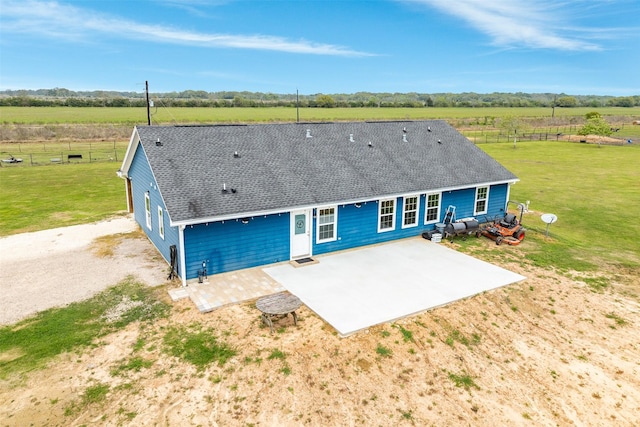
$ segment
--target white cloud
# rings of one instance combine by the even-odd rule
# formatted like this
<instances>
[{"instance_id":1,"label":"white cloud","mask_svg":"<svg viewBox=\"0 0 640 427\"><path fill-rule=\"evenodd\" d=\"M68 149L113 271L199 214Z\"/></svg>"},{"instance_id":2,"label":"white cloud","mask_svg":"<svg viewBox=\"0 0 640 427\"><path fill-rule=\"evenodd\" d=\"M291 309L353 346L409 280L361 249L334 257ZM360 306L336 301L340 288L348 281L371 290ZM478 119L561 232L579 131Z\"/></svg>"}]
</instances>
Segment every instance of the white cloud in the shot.
<instances>
[{"instance_id":1,"label":"white cloud","mask_svg":"<svg viewBox=\"0 0 640 427\"><path fill-rule=\"evenodd\" d=\"M48 2L33 0L21 1L3 0L2 11L0 19L4 33L40 34L49 37L53 37L82 42L96 36L105 35L124 38L144 40L159 43L166 43L215 48L228 48L262 50L301 54L356 57L361 56L374 56L374 54L352 50L346 47L303 40L291 40L283 37L257 34L251 35L204 33L189 31L157 25L150 25L114 16L96 13L90 10L76 7L53 1Z\"/></svg>"},{"instance_id":2,"label":"white cloud","mask_svg":"<svg viewBox=\"0 0 640 427\"><path fill-rule=\"evenodd\" d=\"M411 0L410 4L423 4L439 10L444 13L455 16L465 21L473 27L489 36L495 45L506 47L521 47L541 49L551 49L571 51L588 51L601 50L600 46L588 40L595 38L599 30L566 26L566 22L572 22L572 7L579 8L581 4L542 0Z\"/></svg>"}]
</instances>

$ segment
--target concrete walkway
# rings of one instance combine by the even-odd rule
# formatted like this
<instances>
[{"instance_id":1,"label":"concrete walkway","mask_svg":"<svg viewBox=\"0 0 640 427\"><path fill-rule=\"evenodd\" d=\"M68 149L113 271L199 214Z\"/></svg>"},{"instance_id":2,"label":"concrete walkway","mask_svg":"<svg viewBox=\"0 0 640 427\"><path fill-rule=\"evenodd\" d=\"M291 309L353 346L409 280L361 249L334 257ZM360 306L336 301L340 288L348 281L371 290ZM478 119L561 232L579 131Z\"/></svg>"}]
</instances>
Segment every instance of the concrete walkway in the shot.
<instances>
[{"instance_id":1,"label":"concrete walkway","mask_svg":"<svg viewBox=\"0 0 640 427\"><path fill-rule=\"evenodd\" d=\"M412 238L389 243L317 257L320 263L298 268L285 264L264 268L265 272L299 298L303 303L335 328L343 337L371 326L392 321L486 291L524 280L525 277L421 238Z\"/></svg>"}]
</instances>

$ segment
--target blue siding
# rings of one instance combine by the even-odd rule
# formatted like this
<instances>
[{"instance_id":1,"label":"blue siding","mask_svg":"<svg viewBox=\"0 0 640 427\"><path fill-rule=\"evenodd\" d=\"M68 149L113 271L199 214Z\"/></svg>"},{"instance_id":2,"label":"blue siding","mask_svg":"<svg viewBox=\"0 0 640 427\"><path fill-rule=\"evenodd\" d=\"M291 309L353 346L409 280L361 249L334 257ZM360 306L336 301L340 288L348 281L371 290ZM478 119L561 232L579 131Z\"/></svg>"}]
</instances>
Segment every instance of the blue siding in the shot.
<instances>
[{"instance_id":1,"label":"blue siding","mask_svg":"<svg viewBox=\"0 0 640 427\"><path fill-rule=\"evenodd\" d=\"M169 226L170 220L169 215L159 192L154 178L151 172L147 158L141 145L139 145L134 156L129 172L129 176L131 180L132 196L134 212L134 219L156 247L164 259L170 263L170 246L175 245L180 252L179 243L179 232L178 228ZM145 206L145 193L149 191L151 211L151 220L152 230L149 230L146 225ZM162 207L165 233L164 241L160 236L159 232L158 211L158 206Z\"/></svg>"},{"instance_id":2,"label":"blue siding","mask_svg":"<svg viewBox=\"0 0 640 427\"><path fill-rule=\"evenodd\" d=\"M443 192L442 197L441 220L443 220L447 207L450 205L456 206L456 219L474 217L475 197L476 191L475 187L472 188L447 192ZM488 209L486 214L475 216L481 222L491 221L497 216L503 216L507 200L506 199L508 184L490 185L489 192Z\"/></svg>"},{"instance_id":3,"label":"blue siding","mask_svg":"<svg viewBox=\"0 0 640 427\"><path fill-rule=\"evenodd\" d=\"M330 252L420 235L424 231L434 229L435 224L424 225L424 219L426 211L425 201L426 197L423 193L420 197L420 205L418 226L402 229L402 214L403 198L396 198L396 208L395 231L378 232L378 213L379 205L378 201L370 201L366 203L362 203L360 208L356 208L353 204L338 206L338 228L336 241L316 244L315 237L313 243L313 253L317 255ZM444 219L447 207L451 205L456 206L456 217L460 219L474 216L475 188L444 192L441 199L440 222ZM504 215L504 207L506 203L507 184L490 186L487 218L492 219L497 215ZM314 210L314 237L316 232L316 223L317 219ZM485 219L483 215L479 220L484 223Z\"/></svg>"},{"instance_id":4,"label":"blue siding","mask_svg":"<svg viewBox=\"0 0 640 427\"><path fill-rule=\"evenodd\" d=\"M288 260L290 255L290 218L288 213L251 218L247 224L243 224L241 220L231 220L191 226L186 227L184 233L186 252L186 263L187 279L195 278L202 267L202 263L206 261L208 274L212 274L252 267Z\"/></svg>"},{"instance_id":5,"label":"blue siding","mask_svg":"<svg viewBox=\"0 0 640 427\"><path fill-rule=\"evenodd\" d=\"M456 207L456 218L460 219L474 216L475 191L475 187L473 188L446 192L442 192L441 221L443 220L448 206L452 205Z\"/></svg>"},{"instance_id":6,"label":"blue siding","mask_svg":"<svg viewBox=\"0 0 640 427\"><path fill-rule=\"evenodd\" d=\"M489 193L489 197L487 217L490 219L492 219L497 216L503 217L505 213L505 209L507 202L507 198L508 184L502 184L500 185L495 185L490 187Z\"/></svg>"},{"instance_id":7,"label":"blue siding","mask_svg":"<svg viewBox=\"0 0 640 427\"><path fill-rule=\"evenodd\" d=\"M403 217L402 219L403 198L396 198L396 204L395 229L392 231L378 232L378 216L379 202L375 200L360 204L361 208L356 208L354 204L338 205L338 221L337 240L332 242L320 243L313 242L313 254L320 254L367 245L420 235L423 232L434 228L433 224L424 226L425 196L421 194L418 223L416 227L402 228ZM316 230L316 217L314 211L314 237Z\"/></svg>"}]
</instances>

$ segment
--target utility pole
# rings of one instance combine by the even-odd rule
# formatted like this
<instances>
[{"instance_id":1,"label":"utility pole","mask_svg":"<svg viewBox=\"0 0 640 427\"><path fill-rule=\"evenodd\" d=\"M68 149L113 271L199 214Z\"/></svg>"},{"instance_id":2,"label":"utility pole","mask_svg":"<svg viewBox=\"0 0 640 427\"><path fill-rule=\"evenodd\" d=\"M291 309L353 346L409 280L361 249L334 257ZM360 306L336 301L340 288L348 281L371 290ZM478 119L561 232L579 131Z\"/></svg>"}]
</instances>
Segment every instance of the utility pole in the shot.
<instances>
[{"instance_id":1,"label":"utility pole","mask_svg":"<svg viewBox=\"0 0 640 427\"><path fill-rule=\"evenodd\" d=\"M150 127L151 123L150 107L149 96L148 81L145 81L146 104L147 112L147 118L148 124Z\"/></svg>"},{"instance_id":2,"label":"utility pole","mask_svg":"<svg viewBox=\"0 0 640 427\"><path fill-rule=\"evenodd\" d=\"M297 118L297 122L298 124L300 120L299 115L299 96L298 89L296 89L296 106Z\"/></svg>"}]
</instances>

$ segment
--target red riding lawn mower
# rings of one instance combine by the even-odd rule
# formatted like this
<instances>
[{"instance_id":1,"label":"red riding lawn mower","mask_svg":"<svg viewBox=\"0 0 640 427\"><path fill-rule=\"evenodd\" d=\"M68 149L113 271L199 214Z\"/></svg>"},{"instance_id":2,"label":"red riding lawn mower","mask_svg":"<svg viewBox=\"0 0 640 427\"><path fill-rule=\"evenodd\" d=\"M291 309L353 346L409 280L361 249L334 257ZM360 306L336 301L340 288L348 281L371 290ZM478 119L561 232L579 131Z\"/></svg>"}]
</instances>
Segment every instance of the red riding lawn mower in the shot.
<instances>
[{"instance_id":1,"label":"red riding lawn mower","mask_svg":"<svg viewBox=\"0 0 640 427\"><path fill-rule=\"evenodd\" d=\"M525 228L521 225L522 217L524 210L524 205L519 202L518 207L520 210L520 219L517 219L516 215L507 212L503 218L496 218L493 223L489 223L476 232L478 237L482 235L495 241L497 246L506 243L513 246L518 245L525 239Z\"/></svg>"}]
</instances>

